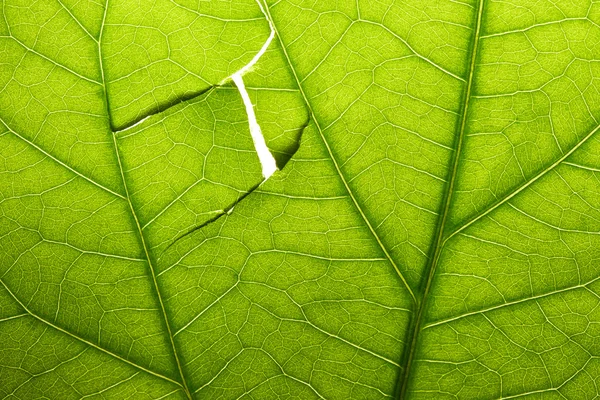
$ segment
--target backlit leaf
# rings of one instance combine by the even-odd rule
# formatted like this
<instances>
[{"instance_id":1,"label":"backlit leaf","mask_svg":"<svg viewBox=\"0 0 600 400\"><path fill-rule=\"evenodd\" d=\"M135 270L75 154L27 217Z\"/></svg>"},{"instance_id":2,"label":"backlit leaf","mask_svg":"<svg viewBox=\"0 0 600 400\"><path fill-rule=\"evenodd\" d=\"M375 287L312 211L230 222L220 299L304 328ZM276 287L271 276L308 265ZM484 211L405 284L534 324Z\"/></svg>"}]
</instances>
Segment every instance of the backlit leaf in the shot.
<instances>
[{"instance_id":1,"label":"backlit leaf","mask_svg":"<svg viewBox=\"0 0 600 400\"><path fill-rule=\"evenodd\" d=\"M382 399L592 399L600 395L600 100L600 4L592 0L208 0L2 0L0 23L0 398L101 399ZM280 170L271 175L261 155L274 158Z\"/></svg>"}]
</instances>

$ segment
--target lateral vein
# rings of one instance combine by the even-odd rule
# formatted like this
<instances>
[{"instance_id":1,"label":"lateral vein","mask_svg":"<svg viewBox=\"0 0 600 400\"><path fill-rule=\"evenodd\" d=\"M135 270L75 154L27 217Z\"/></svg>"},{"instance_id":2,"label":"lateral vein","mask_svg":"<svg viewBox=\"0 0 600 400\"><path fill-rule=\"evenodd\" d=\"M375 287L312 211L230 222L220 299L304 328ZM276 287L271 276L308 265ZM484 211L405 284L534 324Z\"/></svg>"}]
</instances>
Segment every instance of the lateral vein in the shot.
<instances>
[{"instance_id":1,"label":"lateral vein","mask_svg":"<svg viewBox=\"0 0 600 400\"><path fill-rule=\"evenodd\" d=\"M576 151L600 130L600 125L598 125L566 153L552 164L540 172L508 195L502 198L480 213L473 217L468 221L448 235L445 239L443 245L445 243L457 234L461 232L499 207L522 192L540 179L560 165L564 163L564 164L573 166L573 164L564 161Z\"/></svg>"},{"instance_id":2,"label":"lateral vein","mask_svg":"<svg viewBox=\"0 0 600 400\"><path fill-rule=\"evenodd\" d=\"M161 374L146 368L124 358L98 345L72 333L52 323L32 312L9 288L4 281L0 277L0 283L10 295L23 309L27 314L39 321L62 333L96 349L114 358L138 369L174 384L182 388L182 384Z\"/></svg>"},{"instance_id":3,"label":"lateral vein","mask_svg":"<svg viewBox=\"0 0 600 400\"><path fill-rule=\"evenodd\" d=\"M146 258L152 279L153 285L159 304L163 321L165 325L173 354L181 380L181 385L188 399L192 399L189 387L186 380L175 344L174 338L168 317L166 311L158 283L156 274L141 225L132 202L124 172L118 145L115 133L111 133L114 150L125 192L125 197L129 206L131 215L135 223L140 241ZM98 43L98 50L103 88L105 97L105 104L107 116L110 116L110 111L109 102L107 94L106 80L103 66L102 49L102 40L109 0L106 0L104 14L101 26Z\"/></svg>"},{"instance_id":4,"label":"lateral vein","mask_svg":"<svg viewBox=\"0 0 600 400\"><path fill-rule=\"evenodd\" d=\"M415 294L397 265L387 250L370 222L362 209L342 172L338 162L334 155L332 150L324 134L318 121L314 116L314 112L306 94L302 86L283 42L279 34L277 34L281 47L291 71L298 86L299 90L303 97L305 103L309 110L311 118L314 121L321 138L325 146L329 156L346 190L354 205L384 254L395 270L411 297L412 302L416 304L416 299ZM270 13L269 8L266 4L263 10L273 30L277 33L277 28L274 23Z\"/></svg>"},{"instance_id":5,"label":"lateral vein","mask_svg":"<svg viewBox=\"0 0 600 400\"><path fill-rule=\"evenodd\" d=\"M2 123L10 132L23 141L43 154L47 157L51 159L58 164L67 169L76 175L92 184L97 187L117 197L124 200L125 198L124 196L106 187L95 181L91 178L71 167L40 147L36 144L15 131L7 124L0 118L0 123Z\"/></svg>"}]
</instances>

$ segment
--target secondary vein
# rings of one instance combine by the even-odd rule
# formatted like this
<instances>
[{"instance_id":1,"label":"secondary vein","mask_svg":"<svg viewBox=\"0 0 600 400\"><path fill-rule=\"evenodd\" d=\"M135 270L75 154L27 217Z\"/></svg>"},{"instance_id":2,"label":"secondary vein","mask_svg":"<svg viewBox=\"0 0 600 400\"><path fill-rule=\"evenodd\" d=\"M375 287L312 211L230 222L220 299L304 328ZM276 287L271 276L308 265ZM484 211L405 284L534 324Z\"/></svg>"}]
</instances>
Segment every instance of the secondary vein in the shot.
<instances>
[{"instance_id":1,"label":"secondary vein","mask_svg":"<svg viewBox=\"0 0 600 400\"><path fill-rule=\"evenodd\" d=\"M302 86L299 78L288 54L285 46L270 13L268 5L265 5L264 10L266 16L280 43L282 51L290 68L290 70L294 78L305 103L309 110L311 118L314 122L331 160L345 188L355 207L384 254L386 258L391 264L395 270L398 276L409 293L414 304L416 304L417 300L415 294L397 265L385 247L380 238L362 209L347 181L327 140L318 121L315 117L311 104Z\"/></svg>"},{"instance_id":2,"label":"secondary vein","mask_svg":"<svg viewBox=\"0 0 600 400\"><path fill-rule=\"evenodd\" d=\"M565 162L568 158L600 130L600 125L598 125L566 153L552 164L527 181L507 195L491 205L480 213L474 216L462 225L445 237L443 245L444 244L453 237L484 217L519 194L560 165L563 164L572 165L574 164Z\"/></svg>"},{"instance_id":3,"label":"secondary vein","mask_svg":"<svg viewBox=\"0 0 600 400\"><path fill-rule=\"evenodd\" d=\"M161 316L164 321L172 350L175 359L179 374L181 378L181 382L188 398L191 399L189 388L186 380L175 344L174 337L166 311L157 279L157 276L141 226L133 205L131 201L130 196L121 161L115 135L113 135L114 149L117 156L118 164L126 194L126 198L130 208L130 212L135 222L141 244L143 248L144 254L149 267L153 284L158 300L161 312Z\"/></svg>"},{"instance_id":4,"label":"secondary vein","mask_svg":"<svg viewBox=\"0 0 600 400\"><path fill-rule=\"evenodd\" d=\"M159 373L135 363L94 343L89 341L62 328L39 316L33 312L15 295L0 277L0 283L8 293L20 306L26 313L12 318L28 315L62 333L87 345L133 367L181 387L181 383ZM2 321L8 320L10 318L7 318Z\"/></svg>"},{"instance_id":5,"label":"secondary vein","mask_svg":"<svg viewBox=\"0 0 600 400\"><path fill-rule=\"evenodd\" d=\"M31 140L28 139L14 130L5 122L0 118L0 128L3 124L6 127L8 131L21 140L55 162L68 170L74 174L106 192L107 192L121 199L126 199L123 195L97 182L90 177L79 171L73 168L36 144Z\"/></svg>"},{"instance_id":6,"label":"secondary vein","mask_svg":"<svg viewBox=\"0 0 600 400\"><path fill-rule=\"evenodd\" d=\"M140 222L135 211L130 195L123 168L115 133L111 133L114 150L118 164L118 166L125 192L125 197L129 206L131 215L135 223L140 241L149 267L152 280L161 311L161 315L165 325L173 354L181 380L182 387L187 397L192 399L189 387L186 380L175 344L174 338L162 297L153 263L149 251ZM102 49L102 40L109 0L106 0L104 13L101 26L98 43L98 52L101 76L105 99L105 105L108 118L110 118L110 110L105 75L103 66Z\"/></svg>"}]
</instances>

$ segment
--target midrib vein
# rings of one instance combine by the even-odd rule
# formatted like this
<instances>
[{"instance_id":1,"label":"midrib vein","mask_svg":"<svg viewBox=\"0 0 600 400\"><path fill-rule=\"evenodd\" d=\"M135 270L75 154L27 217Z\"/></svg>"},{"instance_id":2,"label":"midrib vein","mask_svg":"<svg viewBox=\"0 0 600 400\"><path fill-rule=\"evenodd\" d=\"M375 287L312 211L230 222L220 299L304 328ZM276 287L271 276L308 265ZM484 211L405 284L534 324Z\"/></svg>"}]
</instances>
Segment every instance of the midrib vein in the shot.
<instances>
[{"instance_id":1,"label":"midrib vein","mask_svg":"<svg viewBox=\"0 0 600 400\"><path fill-rule=\"evenodd\" d=\"M413 304L417 303L416 297L412 289L404 276L382 242L380 238L362 209L348 183L330 146L314 113L310 102L297 75L296 71L287 52L286 48L271 15L269 6L265 1L264 6L265 12L269 23L275 32L287 62L293 75L300 92L309 111L311 118L314 122L331 160L344 186L354 205L384 254L386 258L391 264L409 293Z\"/></svg>"},{"instance_id":2,"label":"midrib vein","mask_svg":"<svg viewBox=\"0 0 600 400\"><path fill-rule=\"evenodd\" d=\"M417 305L416 314L413 314L409 339L404 353L406 358L405 368L398 382L398 399L404 399L407 395L407 390L422 323L423 314L427 304L428 296L445 240L444 234L451 203L461 154L462 150L472 88L480 36L481 23L484 6L484 0L479 0L476 23L474 34L471 44L471 55L468 72L468 78L464 97L459 130L456 136L455 150L442 204L443 209L438 220L433 245L430 251L431 255L425 269L426 279L423 294Z\"/></svg>"},{"instance_id":3,"label":"midrib vein","mask_svg":"<svg viewBox=\"0 0 600 400\"><path fill-rule=\"evenodd\" d=\"M184 374L168 317L166 311L157 279L156 274L143 231L132 202L124 172L118 145L116 138L116 133L111 131L111 136L121 178L124 187L126 200L137 229L138 234L151 275L154 289L161 309L161 316L166 327L172 351L181 380L181 384L188 399L192 399L191 393ZM103 88L104 92L106 113L109 120L111 120L110 113L109 101L103 64L102 49L102 43L103 33L109 2L109 0L106 0L104 12L99 35L98 48L99 63Z\"/></svg>"}]
</instances>

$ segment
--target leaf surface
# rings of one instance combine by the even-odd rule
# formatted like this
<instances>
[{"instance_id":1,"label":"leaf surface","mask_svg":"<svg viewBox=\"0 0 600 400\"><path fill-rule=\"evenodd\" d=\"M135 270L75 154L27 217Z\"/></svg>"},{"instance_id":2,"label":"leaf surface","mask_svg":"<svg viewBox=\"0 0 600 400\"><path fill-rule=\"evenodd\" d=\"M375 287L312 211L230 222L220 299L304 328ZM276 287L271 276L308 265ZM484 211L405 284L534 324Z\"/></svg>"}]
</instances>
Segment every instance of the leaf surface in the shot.
<instances>
[{"instance_id":1,"label":"leaf surface","mask_svg":"<svg viewBox=\"0 0 600 400\"><path fill-rule=\"evenodd\" d=\"M599 395L600 245L600 121L600 5L592 1L402 0L345 0L326 2L299 0L238 1L132 0L35 2L4 0L0 30L0 394L5 398L43 398L406 399L591 399ZM253 114L281 171L266 180L253 141ZM236 74L245 85L231 83Z\"/></svg>"}]
</instances>

